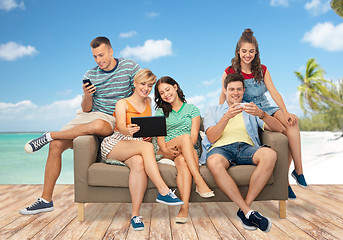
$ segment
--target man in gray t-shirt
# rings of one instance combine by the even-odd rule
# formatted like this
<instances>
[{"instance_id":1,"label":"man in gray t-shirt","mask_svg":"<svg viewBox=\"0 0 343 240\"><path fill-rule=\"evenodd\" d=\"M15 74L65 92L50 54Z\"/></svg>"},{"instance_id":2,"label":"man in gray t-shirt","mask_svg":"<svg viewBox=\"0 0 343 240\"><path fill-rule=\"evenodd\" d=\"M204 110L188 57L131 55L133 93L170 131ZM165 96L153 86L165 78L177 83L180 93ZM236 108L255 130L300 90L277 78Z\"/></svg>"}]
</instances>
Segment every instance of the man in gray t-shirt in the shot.
<instances>
[{"instance_id":1,"label":"man in gray t-shirt","mask_svg":"<svg viewBox=\"0 0 343 240\"><path fill-rule=\"evenodd\" d=\"M87 71L83 78L84 82L83 87L83 96L81 104L82 112L79 112L76 118L70 122L59 131L55 132L46 132L40 137L27 142L24 148L26 152L31 153L37 151L50 142L49 152L46 164L43 193L37 201L27 208L20 210L21 214L29 215L53 210L52 196L54 187L61 170L61 155L67 149L72 148L73 141L76 137L84 135L96 135L104 137L112 134L115 127L115 119L113 116L116 102L120 99L130 96L133 91L133 78L140 68L136 62L125 59L114 59L113 52L110 41L105 37L97 37L90 44L93 56L98 66L88 71Z\"/></svg>"}]
</instances>

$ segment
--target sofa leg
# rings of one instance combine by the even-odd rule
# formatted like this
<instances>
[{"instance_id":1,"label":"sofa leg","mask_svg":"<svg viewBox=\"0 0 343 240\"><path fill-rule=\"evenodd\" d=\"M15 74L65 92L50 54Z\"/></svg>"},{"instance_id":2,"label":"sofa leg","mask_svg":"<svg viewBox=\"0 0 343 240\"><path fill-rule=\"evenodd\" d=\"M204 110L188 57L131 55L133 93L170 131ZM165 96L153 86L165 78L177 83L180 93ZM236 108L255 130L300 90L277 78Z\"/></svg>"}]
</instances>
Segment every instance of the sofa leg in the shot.
<instances>
[{"instance_id":1,"label":"sofa leg","mask_svg":"<svg viewBox=\"0 0 343 240\"><path fill-rule=\"evenodd\" d=\"M84 209L84 203L78 203L78 221L79 221L81 222L85 220Z\"/></svg>"},{"instance_id":2,"label":"sofa leg","mask_svg":"<svg viewBox=\"0 0 343 240\"><path fill-rule=\"evenodd\" d=\"M279 218L284 219L286 218L286 200L279 200Z\"/></svg>"}]
</instances>

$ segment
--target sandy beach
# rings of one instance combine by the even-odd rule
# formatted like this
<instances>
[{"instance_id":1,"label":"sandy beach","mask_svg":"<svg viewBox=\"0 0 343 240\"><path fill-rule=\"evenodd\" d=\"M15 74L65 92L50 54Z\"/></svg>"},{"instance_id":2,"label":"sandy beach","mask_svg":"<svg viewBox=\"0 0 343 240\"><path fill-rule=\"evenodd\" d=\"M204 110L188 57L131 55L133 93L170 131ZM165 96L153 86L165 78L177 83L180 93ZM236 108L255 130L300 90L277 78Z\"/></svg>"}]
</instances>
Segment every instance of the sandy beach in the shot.
<instances>
[{"instance_id":1,"label":"sandy beach","mask_svg":"<svg viewBox=\"0 0 343 240\"><path fill-rule=\"evenodd\" d=\"M306 180L308 184L343 184L343 176L342 172L343 164L343 137L333 141L340 133L328 132L301 132L303 165L304 173ZM296 184L294 179L290 176L290 184ZM293 163L290 168L290 172L294 170Z\"/></svg>"}]
</instances>

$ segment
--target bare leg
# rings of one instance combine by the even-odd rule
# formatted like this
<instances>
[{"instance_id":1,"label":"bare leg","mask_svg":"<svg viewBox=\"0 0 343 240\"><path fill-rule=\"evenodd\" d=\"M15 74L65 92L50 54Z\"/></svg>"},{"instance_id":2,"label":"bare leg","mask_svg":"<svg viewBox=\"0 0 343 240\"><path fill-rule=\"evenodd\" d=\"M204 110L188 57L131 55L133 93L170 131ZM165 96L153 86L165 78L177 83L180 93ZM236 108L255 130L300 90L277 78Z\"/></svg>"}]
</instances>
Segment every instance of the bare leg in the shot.
<instances>
[{"instance_id":1,"label":"bare leg","mask_svg":"<svg viewBox=\"0 0 343 240\"><path fill-rule=\"evenodd\" d=\"M242 211L246 214L251 210L249 206L247 205L240 192L236 184L232 178L231 178L227 172L227 169L230 165L226 158L219 154L212 154L207 160L207 165L212 174L217 185Z\"/></svg>"},{"instance_id":2,"label":"bare leg","mask_svg":"<svg viewBox=\"0 0 343 240\"><path fill-rule=\"evenodd\" d=\"M86 124L81 124L69 129L56 132L51 132L50 134L53 140L54 139L74 139L79 136L88 135L108 136L109 135L113 132L111 125L107 122L103 120L99 119L98 119Z\"/></svg>"},{"instance_id":3,"label":"bare leg","mask_svg":"<svg viewBox=\"0 0 343 240\"><path fill-rule=\"evenodd\" d=\"M303 174L303 170L301 152L301 141L300 134L299 125L297 124L290 126L285 122L283 113L279 109L274 115L274 117L278 119L283 126L287 129L283 133L288 137L289 143L289 147L294 163L295 169L298 174Z\"/></svg>"},{"instance_id":4,"label":"bare leg","mask_svg":"<svg viewBox=\"0 0 343 240\"><path fill-rule=\"evenodd\" d=\"M184 157L187 163L189 170L191 173L198 188L199 192L203 193L212 191L211 190L202 177L199 171L198 158L196 154L194 154L194 147L191 138L189 134L184 134L182 135L177 137L173 139L166 143L168 147L171 146L175 146L179 149L181 149L183 157Z\"/></svg>"},{"instance_id":5,"label":"bare leg","mask_svg":"<svg viewBox=\"0 0 343 240\"><path fill-rule=\"evenodd\" d=\"M129 182L129 187L132 203L132 209L131 218L135 216L139 216L139 212L143 199L147 186L147 176L145 171L144 166L143 158L139 155L135 155L126 160L125 163L130 169Z\"/></svg>"},{"instance_id":6,"label":"bare leg","mask_svg":"<svg viewBox=\"0 0 343 240\"><path fill-rule=\"evenodd\" d=\"M41 197L50 202L52 200L52 196L55 184L60 174L61 170L61 156L63 152L67 149L72 147L72 141L70 140L57 140L50 143L48 156L45 169L44 183L43 192Z\"/></svg>"},{"instance_id":7,"label":"bare leg","mask_svg":"<svg viewBox=\"0 0 343 240\"><path fill-rule=\"evenodd\" d=\"M252 160L257 166L252 175L250 179L249 186L249 188L245 201L248 206L250 206L254 200L264 187L267 182L269 179L273 171L276 162L277 156L276 152L273 150L269 148L264 147L259 149L255 152L255 153Z\"/></svg>"},{"instance_id":8,"label":"bare leg","mask_svg":"<svg viewBox=\"0 0 343 240\"><path fill-rule=\"evenodd\" d=\"M181 155L177 156L174 161L177 169L177 185L180 192L181 198L181 199L184 203L184 205L182 205L178 214L177 217L188 217L189 203L192 181L192 176L188 168L188 166L186 162L184 157Z\"/></svg>"},{"instance_id":9,"label":"bare leg","mask_svg":"<svg viewBox=\"0 0 343 240\"><path fill-rule=\"evenodd\" d=\"M130 141L123 140L116 144L112 150L107 157L112 159L116 159L122 161L124 161L135 155L141 155L144 160L144 167L147 174L156 187L158 191L161 195L166 195L169 191L169 187L166 185L161 176L159 170L155 157L153 146L150 142L147 142L135 140L128 140Z\"/></svg>"}]
</instances>

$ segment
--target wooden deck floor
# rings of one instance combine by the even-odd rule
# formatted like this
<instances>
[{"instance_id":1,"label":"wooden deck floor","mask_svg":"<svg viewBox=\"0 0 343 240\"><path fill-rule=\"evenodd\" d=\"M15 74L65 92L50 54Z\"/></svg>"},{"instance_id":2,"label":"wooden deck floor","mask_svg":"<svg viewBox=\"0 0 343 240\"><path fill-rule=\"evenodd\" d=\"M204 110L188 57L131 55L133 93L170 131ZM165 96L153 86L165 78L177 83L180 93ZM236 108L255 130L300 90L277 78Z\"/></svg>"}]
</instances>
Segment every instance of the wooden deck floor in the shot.
<instances>
[{"instance_id":1,"label":"wooden deck floor","mask_svg":"<svg viewBox=\"0 0 343 240\"><path fill-rule=\"evenodd\" d=\"M156 203L142 204L141 213L145 227L145 231L133 231L129 224L131 204L124 203L90 204L86 205L84 222L77 222L77 207L73 200L73 185L56 185L54 198L55 210L51 212L29 216L21 216L18 211L30 204L35 200L32 196L40 196L42 185L0 185L0 239L78 239L195 239L312 239L343 239L343 185L313 185L306 189L294 186L294 190L298 198L294 201L287 201L287 219L278 219L278 201L272 201L254 202L252 207L271 218L273 225L270 233L264 233L259 230L253 231L244 230L235 216L237 209L234 203L191 203L190 210L191 220L186 224L175 224L174 219L180 207L170 207Z\"/></svg>"}]
</instances>

